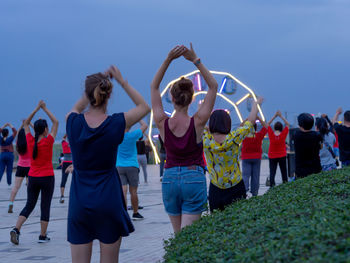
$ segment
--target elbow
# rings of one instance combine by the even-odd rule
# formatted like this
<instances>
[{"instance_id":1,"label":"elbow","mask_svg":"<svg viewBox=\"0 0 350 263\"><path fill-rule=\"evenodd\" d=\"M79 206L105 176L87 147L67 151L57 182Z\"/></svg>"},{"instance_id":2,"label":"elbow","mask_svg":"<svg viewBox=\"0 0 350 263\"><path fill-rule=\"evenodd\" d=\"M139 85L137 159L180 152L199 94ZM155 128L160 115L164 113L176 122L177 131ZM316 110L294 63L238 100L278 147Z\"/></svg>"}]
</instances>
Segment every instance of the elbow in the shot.
<instances>
[{"instance_id":1,"label":"elbow","mask_svg":"<svg viewBox=\"0 0 350 263\"><path fill-rule=\"evenodd\" d=\"M146 114L150 113L151 109L149 105L148 105L146 102L144 106Z\"/></svg>"}]
</instances>

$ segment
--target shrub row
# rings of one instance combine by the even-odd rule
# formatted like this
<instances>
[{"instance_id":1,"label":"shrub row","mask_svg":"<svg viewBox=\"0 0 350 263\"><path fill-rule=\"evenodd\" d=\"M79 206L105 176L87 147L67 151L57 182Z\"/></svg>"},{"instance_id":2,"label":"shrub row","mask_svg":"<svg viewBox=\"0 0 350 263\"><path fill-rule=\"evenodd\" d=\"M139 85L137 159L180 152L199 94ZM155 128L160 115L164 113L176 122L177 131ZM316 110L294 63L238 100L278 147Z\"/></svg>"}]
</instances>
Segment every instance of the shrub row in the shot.
<instances>
[{"instance_id":1,"label":"shrub row","mask_svg":"<svg viewBox=\"0 0 350 263\"><path fill-rule=\"evenodd\" d=\"M190 262L211 262L215 263L232 262L350 262L350 168L335 171L322 173L275 187L262 196L252 198L235 203L222 212L218 212L204 217L182 231L174 237L166 241L164 245L165 249L164 262L172 263L179 262L183 263Z\"/></svg>"}]
</instances>

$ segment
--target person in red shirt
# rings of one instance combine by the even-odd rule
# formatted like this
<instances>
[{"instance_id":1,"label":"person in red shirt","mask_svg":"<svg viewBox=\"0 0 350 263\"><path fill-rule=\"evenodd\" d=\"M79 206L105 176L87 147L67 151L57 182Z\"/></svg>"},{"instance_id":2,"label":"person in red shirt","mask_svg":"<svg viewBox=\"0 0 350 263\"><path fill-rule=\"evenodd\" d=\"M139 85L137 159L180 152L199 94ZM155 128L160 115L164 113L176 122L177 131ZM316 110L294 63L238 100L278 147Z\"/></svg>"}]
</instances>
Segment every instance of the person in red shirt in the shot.
<instances>
[{"instance_id":1,"label":"person in red shirt","mask_svg":"<svg viewBox=\"0 0 350 263\"><path fill-rule=\"evenodd\" d=\"M262 142L267 132L267 124L259 116L258 119L262 125L262 129L254 134L253 137L248 137L243 140L242 145L241 155L242 163L242 174L245 186L247 193L249 190L250 185L250 190L253 196L257 196L259 188L260 182L260 169L262 153ZM255 122L254 127L255 131L257 131L257 126Z\"/></svg>"},{"instance_id":2,"label":"person in red shirt","mask_svg":"<svg viewBox=\"0 0 350 263\"><path fill-rule=\"evenodd\" d=\"M277 170L277 166L279 165L282 177L283 183L288 182L287 172L287 168L286 155L287 155L286 148L286 139L288 135L289 131L289 124L287 120L283 117L280 111L277 111L273 117L268 123L268 134L270 142L268 153L269 160L270 176L270 185L271 187L275 186L275 175ZM278 121L274 124L274 131L270 126L273 121L276 117L280 117L285 125L284 129L282 123Z\"/></svg>"},{"instance_id":3,"label":"person in red shirt","mask_svg":"<svg viewBox=\"0 0 350 263\"><path fill-rule=\"evenodd\" d=\"M61 196L59 201L60 203L64 203L64 195L65 187L69 173L67 169L71 164L72 166L72 157L71 150L69 144L67 140L67 134L65 134L62 141L62 149L64 156L63 155L62 170L62 176L60 188L61 190Z\"/></svg>"},{"instance_id":4,"label":"person in red shirt","mask_svg":"<svg viewBox=\"0 0 350 263\"><path fill-rule=\"evenodd\" d=\"M25 206L19 216L15 227L10 232L11 242L17 245L19 244L20 229L31 213L34 209L40 193L41 193L41 230L38 242L41 243L47 242L51 239L47 235L47 230L50 214L50 208L54 187L54 172L52 162L52 153L54 141L58 130L58 122L54 115L47 109L46 104L42 101L40 101L35 109L24 122L24 127L26 135L28 150L31 154L31 160L27 192L27 201ZM34 128L35 135L34 138L30 132L29 125L33 117L41 109L48 115L52 122L51 132L49 134L48 126L46 120L42 119L35 121Z\"/></svg>"}]
</instances>

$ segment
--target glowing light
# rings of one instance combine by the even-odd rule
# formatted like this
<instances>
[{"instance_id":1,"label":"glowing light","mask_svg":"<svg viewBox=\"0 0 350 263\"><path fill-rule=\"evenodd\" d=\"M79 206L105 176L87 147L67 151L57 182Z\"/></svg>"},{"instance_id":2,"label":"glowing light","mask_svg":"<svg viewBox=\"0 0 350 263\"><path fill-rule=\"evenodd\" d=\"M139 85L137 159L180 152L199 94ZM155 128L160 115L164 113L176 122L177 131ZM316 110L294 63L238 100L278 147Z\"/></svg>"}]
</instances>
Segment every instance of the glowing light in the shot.
<instances>
[{"instance_id":1,"label":"glowing light","mask_svg":"<svg viewBox=\"0 0 350 263\"><path fill-rule=\"evenodd\" d=\"M155 135L153 135L154 140L155 139L159 137L159 135L157 134Z\"/></svg>"},{"instance_id":2,"label":"glowing light","mask_svg":"<svg viewBox=\"0 0 350 263\"><path fill-rule=\"evenodd\" d=\"M241 103L251 95L249 93L247 94L235 103L237 104L235 105L239 105Z\"/></svg>"},{"instance_id":3,"label":"glowing light","mask_svg":"<svg viewBox=\"0 0 350 263\"><path fill-rule=\"evenodd\" d=\"M173 115L169 112L167 111L163 111L169 116Z\"/></svg>"},{"instance_id":4,"label":"glowing light","mask_svg":"<svg viewBox=\"0 0 350 263\"><path fill-rule=\"evenodd\" d=\"M257 98L254 92L246 85L238 79L231 74L226 72L214 71L210 70L211 74L221 75L225 77L217 95L233 106L241 122L243 121L241 114L237 106L246 99L250 96L252 97L253 101L257 102ZM229 99L220 93L223 91L223 90L227 80L227 76L231 78L243 88L248 91L248 94L236 103L233 102ZM163 97L171 86L177 81L183 77L187 78L194 75L194 74L198 74L197 77L198 84L200 84L200 73L198 69L194 71L189 73L179 77L179 78L175 79L168 83L161 93L161 97ZM157 150L152 140L152 133L153 115L153 111L151 111L149 130L148 136L150 140L151 147L152 147L156 163L158 164L161 161L158 155ZM258 110L262 120L265 121L265 118L261 109L260 105L257 105ZM201 90L194 94L194 96L201 94L206 94L207 92ZM175 114L174 110L171 116ZM201 85L198 86L201 88Z\"/></svg>"},{"instance_id":5,"label":"glowing light","mask_svg":"<svg viewBox=\"0 0 350 263\"><path fill-rule=\"evenodd\" d=\"M219 90L220 95L221 94L224 88L227 81L227 78L225 77L222 82L222 84Z\"/></svg>"},{"instance_id":6,"label":"glowing light","mask_svg":"<svg viewBox=\"0 0 350 263\"><path fill-rule=\"evenodd\" d=\"M197 74L197 80L198 90L201 91L201 81L200 74Z\"/></svg>"}]
</instances>

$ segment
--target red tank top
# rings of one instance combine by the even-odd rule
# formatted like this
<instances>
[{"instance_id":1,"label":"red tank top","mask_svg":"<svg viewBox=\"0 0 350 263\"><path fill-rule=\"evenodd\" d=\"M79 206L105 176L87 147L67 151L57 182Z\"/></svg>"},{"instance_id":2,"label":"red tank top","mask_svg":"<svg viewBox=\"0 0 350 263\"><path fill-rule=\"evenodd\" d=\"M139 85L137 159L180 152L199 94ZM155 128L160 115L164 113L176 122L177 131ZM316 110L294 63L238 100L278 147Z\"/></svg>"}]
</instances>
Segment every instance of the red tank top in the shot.
<instances>
[{"instance_id":1,"label":"red tank top","mask_svg":"<svg viewBox=\"0 0 350 263\"><path fill-rule=\"evenodd\" d=\"M192 116L189 127L185 134L181 137L175 136L170 129L168 124L169 118L165 120L164 125L164 133L165 139L164 146L166 150L166 161L165 168L169 168L179 166L187 166L196 165L204 167L203 152L203 143L201 142L197 145L196 138L196 133L194 123L194 119Z\"/></svg>"}]
</instances>

